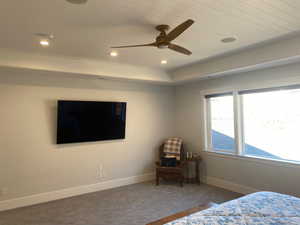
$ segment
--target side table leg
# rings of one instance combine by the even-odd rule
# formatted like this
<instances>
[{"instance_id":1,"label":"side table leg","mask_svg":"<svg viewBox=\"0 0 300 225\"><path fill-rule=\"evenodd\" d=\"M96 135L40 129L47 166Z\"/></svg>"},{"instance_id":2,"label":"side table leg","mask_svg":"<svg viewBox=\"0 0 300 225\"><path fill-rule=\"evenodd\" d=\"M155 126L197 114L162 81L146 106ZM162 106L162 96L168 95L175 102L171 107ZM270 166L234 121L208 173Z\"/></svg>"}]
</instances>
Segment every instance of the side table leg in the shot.
<instances>
[{"instance_id":1,"label":"side table leg","mask_svg":"<svg viewBox=\"0 0 300 225\"><path fill-rule=\"evenodd\" d=\"M198 183L200 185L199 171L199 160L196 160L196 183Z\"/></svg>"}]
</instances>

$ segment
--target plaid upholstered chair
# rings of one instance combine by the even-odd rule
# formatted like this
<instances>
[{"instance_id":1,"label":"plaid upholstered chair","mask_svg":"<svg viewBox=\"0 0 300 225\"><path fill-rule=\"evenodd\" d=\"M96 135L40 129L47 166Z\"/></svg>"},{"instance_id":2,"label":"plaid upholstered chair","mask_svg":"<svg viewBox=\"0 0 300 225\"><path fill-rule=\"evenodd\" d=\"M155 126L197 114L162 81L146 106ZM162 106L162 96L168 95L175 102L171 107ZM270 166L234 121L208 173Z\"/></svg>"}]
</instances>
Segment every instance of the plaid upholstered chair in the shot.
<instances>
[{"instance_id":1,"label":"plaid upholstered chair","mask_svg":"<svg viewBox=\"0 0 300 225\"><path fill-rule=\"evenodd\" d=\"M156 185L159 185L159 181L161 177L162 178L166 180L175 180L179 181L181 186L183 186L184 178L184 169L186 164L184 150L182 142L182 139L178 138L170 138L166 140L165 140L163 144L160 146L159 151L159 160L156 164Z\"/></svg>"}]
</instances>

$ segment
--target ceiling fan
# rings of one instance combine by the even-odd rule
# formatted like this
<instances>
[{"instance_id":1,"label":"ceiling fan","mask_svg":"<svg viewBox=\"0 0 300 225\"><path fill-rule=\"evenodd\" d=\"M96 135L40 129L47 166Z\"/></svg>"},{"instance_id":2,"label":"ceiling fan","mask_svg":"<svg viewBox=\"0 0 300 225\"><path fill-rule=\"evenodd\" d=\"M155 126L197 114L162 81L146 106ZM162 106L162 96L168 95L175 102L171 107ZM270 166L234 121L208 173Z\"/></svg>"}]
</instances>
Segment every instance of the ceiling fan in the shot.
<instances>
[{"instance_id":1,"label":"ceiling fan","mask_svg":"<svg viewBox=\"0 0 300 225\"><path fill-rule=\"evenodd\" d=\"M169 25L160 25L156 26L156 30L160 31L160 33L156 38L155 42L147 44L134 45L122 46L114 46L110 48L120 48L141 47L145 47L149 46L152 47L156 47L160 49L163 49L168 48L177 52L187 55L191 55L193 53L192 52L178 45L172 43L170 42L174 40L192 25L194 21L190 19L186 21L179 25L168 33L165 32L169 29Z\"/></svg>"}]
</instances>

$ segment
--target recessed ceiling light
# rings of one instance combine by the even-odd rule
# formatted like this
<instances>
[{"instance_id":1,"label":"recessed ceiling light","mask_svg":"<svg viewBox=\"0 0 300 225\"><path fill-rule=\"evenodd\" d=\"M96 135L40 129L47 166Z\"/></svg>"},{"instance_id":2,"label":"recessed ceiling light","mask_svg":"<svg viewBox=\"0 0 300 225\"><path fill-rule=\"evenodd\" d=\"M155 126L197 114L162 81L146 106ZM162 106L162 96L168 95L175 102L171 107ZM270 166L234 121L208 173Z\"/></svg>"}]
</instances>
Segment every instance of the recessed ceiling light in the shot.
<instances>
[{"instance_id":1,"label":"recessed ceiling light","mask_svg":"<svg viewBox=\"0 0 300 225\"><path fill-rule=\"evenodd\" d=\"M161 60L161 64L167 64L167 60Z\"/></svg>"},{"instance_id":2,"label":"recessed ceiling light","mask_svg":"<svg viewBox=\"0 0 300 225\"><path fill-rule=\"evenodd\" d=\"M44 47L48 47L50 45L49 40L45 39L41 39L43 40L40 40L40 45L42 45Z\"/></svg>"},{"instance_id":3,"label":"recessed ceiling light","mask_svg":"<svg viewBox=\"0 0 300 225\"><path fill-rule=\"evenodd\" d=\"M114 57L118 56L118 53L116 51L112 51L111 53L110 51L110 56Z\"/></svg>"},{"instance_id":4,"label":"recessed ceiling light","mask_svg":"<svg viewBox=\"0 0 300 225\"><path fill-rule=\"evenodd\" d=\"M48 47L49 46L51 41L54 39L54 35L53 34L41 33L36 33L33 35L37 36L37 37L39 40L40 45L44 47Z\"/></svg>"},{"instance_id":5,"label":"recessed ceiling light","mask_svg":"<svg viewBox=\"0 0 300 225\"><path fill-rule=\"evenodd\" d=\"M235 37L227 37L220 40L224 43L230 43L236 41L237 38Z\"/></svg>"},{"instance_id":6,"label":"recessed ceiling light","mask_svg":"<svg viewBox=\"0 0 300 225\"><path fill-rule=\"evenodd\" d=\"M88 1L86 0L66 0L70 3L75 4L84 4Z\"/></svg>"}]
</instances>

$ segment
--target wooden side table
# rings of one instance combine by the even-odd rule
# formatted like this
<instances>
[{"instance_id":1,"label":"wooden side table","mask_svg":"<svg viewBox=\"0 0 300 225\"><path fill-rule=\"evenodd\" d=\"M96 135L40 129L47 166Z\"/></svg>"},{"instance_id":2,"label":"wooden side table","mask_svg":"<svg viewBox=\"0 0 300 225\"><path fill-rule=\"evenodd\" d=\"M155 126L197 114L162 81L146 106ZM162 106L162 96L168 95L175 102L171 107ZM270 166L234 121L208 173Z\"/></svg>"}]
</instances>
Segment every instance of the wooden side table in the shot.
<instances>
[{"instance_id":1,"label":"wooden side table","mask_svg":"<svg viewBox=\"0 0 300 225\"><path fill-rule=\"evenodd\" d=\"M195 173L194 177L191 178L187 177L185 178L185 182L188 183L195 183L200 184L199 169L199 164L201 161L202 160L201 157L196 157L192 158L186 159L187 164L187 168L189 168L189 164L192 162L196 163L195 164Z\"/></svg>"}]
</instances>

